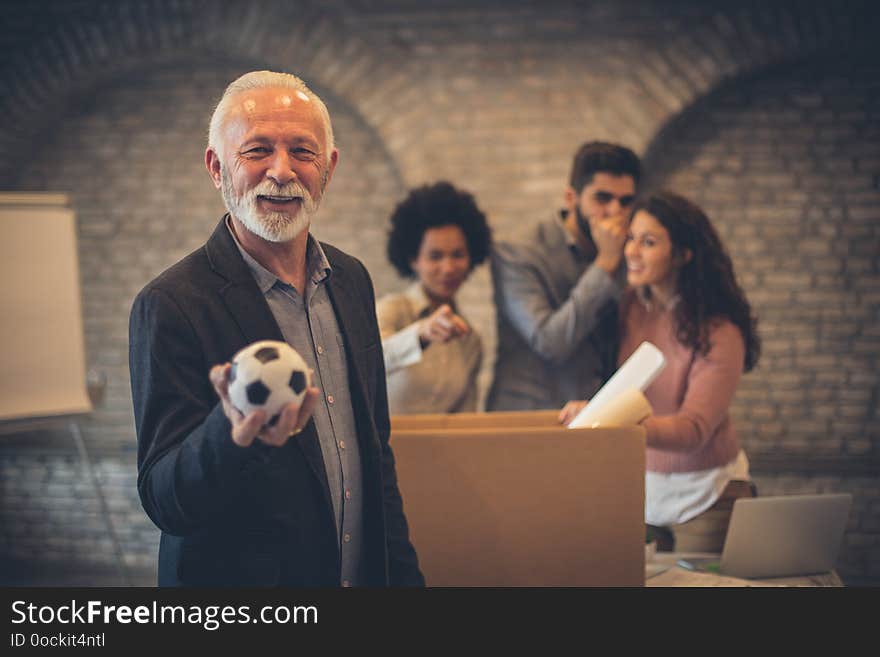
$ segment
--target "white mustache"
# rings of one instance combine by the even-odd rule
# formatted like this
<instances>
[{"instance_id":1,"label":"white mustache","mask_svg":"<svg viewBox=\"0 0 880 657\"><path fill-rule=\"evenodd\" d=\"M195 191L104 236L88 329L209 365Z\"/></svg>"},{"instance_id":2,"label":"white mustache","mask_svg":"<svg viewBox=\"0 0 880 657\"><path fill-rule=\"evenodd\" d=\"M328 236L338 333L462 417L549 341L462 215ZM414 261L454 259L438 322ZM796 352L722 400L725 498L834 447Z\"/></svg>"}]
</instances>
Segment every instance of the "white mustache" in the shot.
<instances>
[{"instance_id":1,"label":"white mustache","mask_svg":"<svg viewBox=\"0 0 880 657\"><path fill-rule=\"evenodd\" d=\"M282 186L280 186L268 180L264 180L254 188L247 193L248 200L255 200L259 196L289 199L301 199L308 203L313 203L313 199L307 189L298 182L292 181Z\"/></svg>"}]
</instances>

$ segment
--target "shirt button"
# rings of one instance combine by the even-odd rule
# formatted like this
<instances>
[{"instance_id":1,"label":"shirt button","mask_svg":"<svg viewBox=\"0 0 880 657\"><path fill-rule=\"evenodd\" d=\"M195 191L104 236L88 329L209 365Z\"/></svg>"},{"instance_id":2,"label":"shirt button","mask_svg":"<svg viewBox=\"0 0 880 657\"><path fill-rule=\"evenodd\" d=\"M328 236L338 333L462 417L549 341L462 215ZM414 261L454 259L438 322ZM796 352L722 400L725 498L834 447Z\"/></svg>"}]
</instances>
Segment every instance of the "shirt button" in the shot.
<instances>
[{"instance_id":1,"label":"shirt button","mask_svg":"<svg viewBox=\"0 0 880 657\"><path fill-rule=\"evenodd\" d=\"M351 492L350 490L346 490L344 496L345 494L345 499L347 500L351 499Z\"/></svg>"},{"instance_id":2,"label":"shirt button","mask_svg":"<svg viewBox=\"0 0 880 657\"><path fill-rule=\"evenodd\" d=\"M317 346L317 351L319 355L324 353L324 350L322 346L320 345Z\"/></svg>"},{"instance_id":3,"label":"shirt button","mask_svg":"<svg viewBox=\"0 0 880 657\"><path fill-rule=\"evenodd\" d=\"M338 444L339 444L340 449L342 449L344 450L346 446L345 447L345 442L344 440L340 440Z\"/></svg>"},{"instance_id":4,"label":"shirt button","mask_svg":"<svg viewBox=\"0 0 880 657\"><path fill-rule=\"evenodd\" d=\"M331 405L335 403L334 402L335 400L333 395L331 394L332 395L328 395L327 399L328 401Z\"/></svg>"},{"instance_id":5,"label":"shirt button","mask_svg":"<svg viewBox=\"0 0 880 657\"><path fill-rule=\"evenodd\" d=\"M345 543L349 543L351 540L351 535L348 533L346 533L343 538L343 539Z\"/></svg>"}]
</instances>

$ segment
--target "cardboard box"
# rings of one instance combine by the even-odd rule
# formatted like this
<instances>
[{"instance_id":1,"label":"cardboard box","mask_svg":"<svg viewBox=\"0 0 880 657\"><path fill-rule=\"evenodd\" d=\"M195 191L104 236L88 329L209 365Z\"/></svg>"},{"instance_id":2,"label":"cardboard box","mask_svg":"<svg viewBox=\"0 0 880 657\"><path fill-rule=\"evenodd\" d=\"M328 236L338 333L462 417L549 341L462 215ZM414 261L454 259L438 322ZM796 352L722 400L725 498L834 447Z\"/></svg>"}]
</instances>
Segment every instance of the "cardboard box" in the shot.
<instances>
[{"instance_id":1,"label":"cardboard box","mask_svg":"<svg viewBox=\"0 0 880 657\"><path fill-rule=\"evenodd\" d=\"M645 433L641 427L586 429L567 429L556 424L556 411L529 413L492 413L437 416L397 416L392 419L392 445L397 462L398 479L413 540L428 586L642 586L644 582L644 503Z\"/></svg>"},{"instance_id":2,"label":"cardboard box","mask_svg":"<svg viewBox=\"0 0 880 657\"><path fill-rule=\"evenodd\" d=\"M424 414L402 415L391 416L392 432L406 430L445 429L513 428L537 427L544 428L560 427L557 420L558 411L552 410L543 410L539 411L509 411L484 413Z\"/></svg>"}]
</instances>

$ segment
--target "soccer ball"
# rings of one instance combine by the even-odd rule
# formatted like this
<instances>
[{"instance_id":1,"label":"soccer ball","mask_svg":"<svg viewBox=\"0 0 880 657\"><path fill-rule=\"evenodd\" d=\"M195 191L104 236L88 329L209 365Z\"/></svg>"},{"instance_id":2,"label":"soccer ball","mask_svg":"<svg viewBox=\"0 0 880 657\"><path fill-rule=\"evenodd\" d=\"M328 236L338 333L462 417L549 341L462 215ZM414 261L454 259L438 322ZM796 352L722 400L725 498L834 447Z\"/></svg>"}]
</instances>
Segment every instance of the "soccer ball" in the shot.
<instances>
[{"instance_id":1,"label":"soccer ball","mask_svg":"<svg viewBox=\"0 0 880 657\"><path fill-rule=\"evenodd\" d=\"M258 409L264 410L268 417L267 426L273 426L278 421L282 407L291 402L301 403L310 384L309 368L303 358L288 343L269 340L256 342L244 348L233 357L229 380L229 396L232 403L242 414L247 415Z\"/></svg>"}]
</instances>

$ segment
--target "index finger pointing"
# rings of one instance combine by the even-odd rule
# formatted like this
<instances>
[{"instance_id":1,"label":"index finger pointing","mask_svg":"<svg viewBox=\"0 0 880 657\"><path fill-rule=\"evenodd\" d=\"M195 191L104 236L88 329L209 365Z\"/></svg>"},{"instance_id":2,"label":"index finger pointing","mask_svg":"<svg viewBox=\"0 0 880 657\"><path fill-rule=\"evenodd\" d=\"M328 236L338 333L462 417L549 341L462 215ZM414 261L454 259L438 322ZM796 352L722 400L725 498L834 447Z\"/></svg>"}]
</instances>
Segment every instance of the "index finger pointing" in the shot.
<instances>
[{"instance_id":1,"label":"index finger pointing","mask_svg":"<svg viewBox=\"0 0 880 657\"><path fill-rule=\"evenodd\" d=\"M461 316L455 315L454 320L456 327L462 334L467 334L470 330L470 326Z\"/></svg>"}]
</instances>

